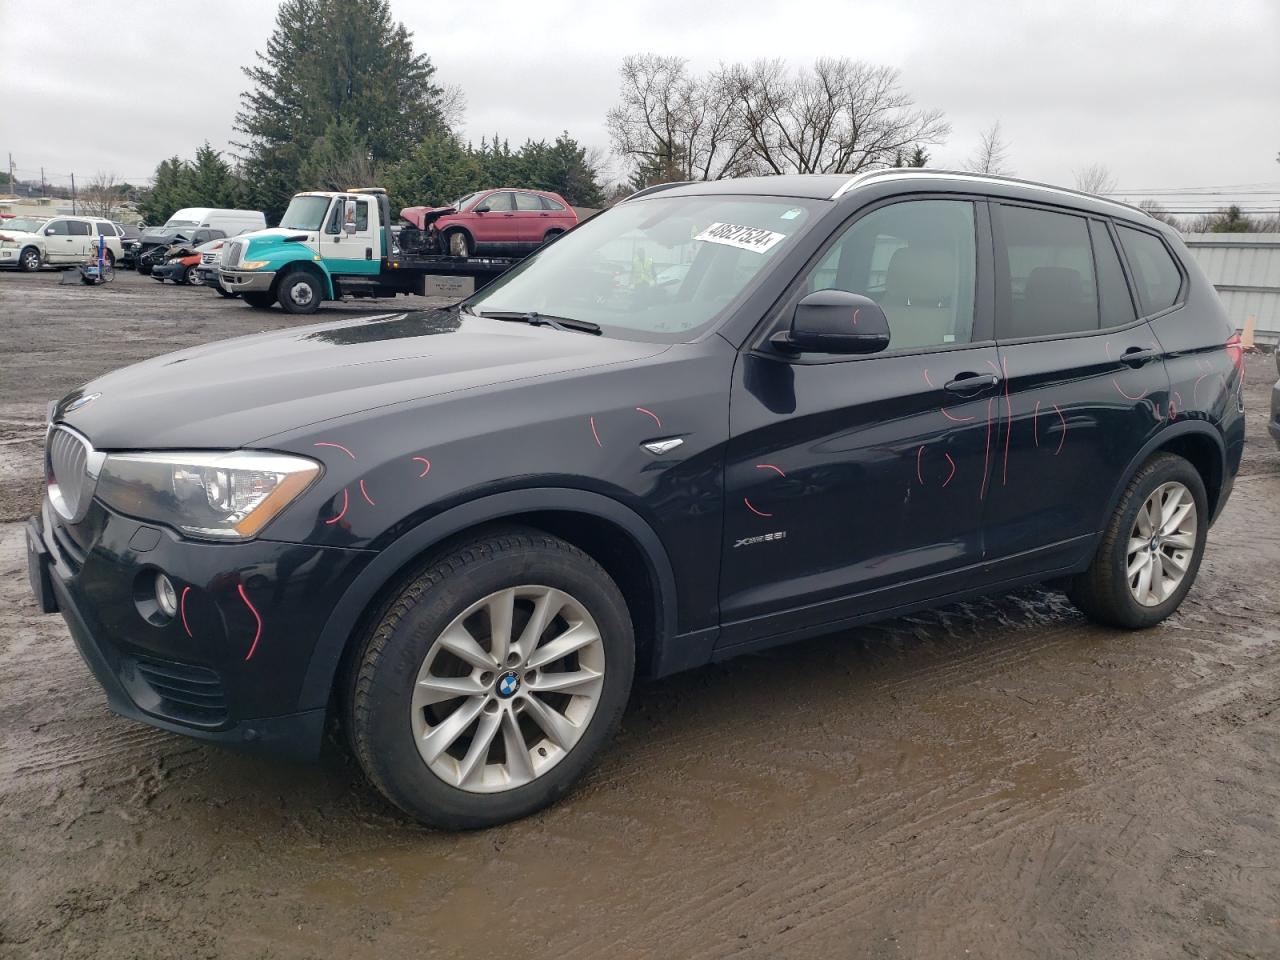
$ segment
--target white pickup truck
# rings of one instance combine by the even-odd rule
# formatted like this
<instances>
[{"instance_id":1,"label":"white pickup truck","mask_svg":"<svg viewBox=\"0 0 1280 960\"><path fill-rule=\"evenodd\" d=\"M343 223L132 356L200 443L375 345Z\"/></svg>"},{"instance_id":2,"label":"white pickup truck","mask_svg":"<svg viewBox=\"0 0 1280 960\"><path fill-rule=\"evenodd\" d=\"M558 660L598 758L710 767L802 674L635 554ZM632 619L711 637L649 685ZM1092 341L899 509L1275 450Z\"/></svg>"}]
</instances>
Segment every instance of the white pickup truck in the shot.
<instances>
[{"instance_id":1,"label":"white pickup truck","mask_svg":"<svg viewBox=\"0 0 1280 960\"><path fill-rule=\"evenodd\" d=\"M82 263L96 254L100 237L104 239L106 260L112 266L122 254L121 242L116 224L103 218L78 216L32 217L23 216L0 221L0 267L14 266L24 271L34 271L45 265Z\"/></svg>"}]
</instances>

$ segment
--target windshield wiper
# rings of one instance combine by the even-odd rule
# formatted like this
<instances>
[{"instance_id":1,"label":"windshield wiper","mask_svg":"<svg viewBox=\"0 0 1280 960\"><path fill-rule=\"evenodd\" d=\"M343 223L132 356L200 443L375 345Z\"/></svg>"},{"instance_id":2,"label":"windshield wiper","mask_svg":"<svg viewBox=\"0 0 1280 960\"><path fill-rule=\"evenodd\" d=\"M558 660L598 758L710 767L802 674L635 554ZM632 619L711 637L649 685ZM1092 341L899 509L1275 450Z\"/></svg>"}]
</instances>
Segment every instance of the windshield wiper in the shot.
<instances>
[{"instance_id":1,"label":"windshield wiper","mask_svg":"<svg viewBox=\"0 0 1280 960\"><path fill-rule=\"evenodd\" d=\"M602 328L593 322L572 318L542 314L535 311L522 312L518 311L481 311L475 315L506 321L523 322L533 326L549 326L559 330L581 332L597 335L602 334Z\"/></svg>"}]
</instances>

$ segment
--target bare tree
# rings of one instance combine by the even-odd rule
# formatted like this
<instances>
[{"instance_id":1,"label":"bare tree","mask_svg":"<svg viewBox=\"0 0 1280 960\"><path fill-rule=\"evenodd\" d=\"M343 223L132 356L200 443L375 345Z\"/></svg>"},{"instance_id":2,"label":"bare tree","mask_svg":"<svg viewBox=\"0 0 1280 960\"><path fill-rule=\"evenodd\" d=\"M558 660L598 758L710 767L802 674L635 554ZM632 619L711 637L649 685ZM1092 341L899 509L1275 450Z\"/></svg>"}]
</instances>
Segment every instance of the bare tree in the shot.
<instances>
[{"instance_id":1,"label":"bare tree","mask_svg":"<svg viewBox=\"0 0 1280 960\"><path fill-rule=\"evenodd\" d=\"M740 171L746 146L736 120L736 110L723 84L715 76L697 77L689 73L686 60L676 57L647 54L625 57L621 69L620 103L608 112L607 123L614 150L642 170L650 170L663 179L719 179Z\"/></svg>"},{"instance_id":2,"label":"bare tree","mask_svg":"<svg viewBox=\"0 0 1280 960\"><path fill-rule=\"evenodd\" d=\"M841 57L817 59L811 69L791 69L780 59L758 61L749 66L737 65L721 69L720 75L729 88L740 113L740 123L747 136L752 160L763 173L847 173L892 164L900 153L920 145L940 143L951 130L939 111L917 109L912 97L901 89L898 70Z\"/></svg>"},{"instance_id":3,"label":"bare tree","mask_svg":"<svg viewBox=\"0 0 1280 960\"><path fill-rule=\"evenodd\" d=\"M843 58L821 58L810 68L791 69L783 60L763 60L750 64L724 64L706 76L692 76L681 58L641 55L623 60L621 102L609 112L608 123L615 151L655 178L710 179L753 173L851 172L892 163L898 154L924 144L940 143L950 131L939 111L917 109L912 98L900 88L898 71Z\"/></svg>"},{"instance_id":4,"label":"bare tree","mask_svg":"<svg viewBox=\"0 0 1280 960\"><path fill-rule=\"evenodd\" d=\"M994 175L1009 175L1012 171L1006 167L1008 150L1008 144L1002 136L1001 122L997 120L982 132L978 149L965 165L966 170L978 173Z\"/></svg>"},{"instance_id":5,"label":"bare tree","mask_svg":"<svg viewBox=\"0 0 1280 960\"><path fill-rule=\"evenodd\" d=\"M111 220L119 220L126 201L115 173L98 172L85 186L80 192L79 199L86 215L100 217Z\"/></svg>"},{"instance_id":6,"label":"bare tree","mask_svg":"<svg viewBox=\"0 0 1280 960\"><path fill-rule=\"evenodd\" d=\"M441 85L436 108L440 119L446 128L455 131L459 129L465 117L467 102L465 93L461 86L456 84Z\"/></svg>"},{"instance_id":7,"label":"bare tree","mask_svg":"<svg viewBox=\"0 0 1280 960\"><path fill-rule=\"evenodd\" d=\"M1094 163L1074 171L1075 186L1079 191L1100 196L1104 196L1114 193L1117 188L1117 181L1106 165L1099 163Z\"/></svg>"},{"instance_id":8,"label":"bare tree","mask_svg":"<svg viewBox=\"0 0 1280 960\"><path fill-rule=\"evenodd\" d=\"M1159 220L1179 230L1183 229L1183 224L1173 215L1169 213L1158 201L1151 199L1145 199L1138 203L1138 207L1154 219Z\"/></svg>"}]
</instances>

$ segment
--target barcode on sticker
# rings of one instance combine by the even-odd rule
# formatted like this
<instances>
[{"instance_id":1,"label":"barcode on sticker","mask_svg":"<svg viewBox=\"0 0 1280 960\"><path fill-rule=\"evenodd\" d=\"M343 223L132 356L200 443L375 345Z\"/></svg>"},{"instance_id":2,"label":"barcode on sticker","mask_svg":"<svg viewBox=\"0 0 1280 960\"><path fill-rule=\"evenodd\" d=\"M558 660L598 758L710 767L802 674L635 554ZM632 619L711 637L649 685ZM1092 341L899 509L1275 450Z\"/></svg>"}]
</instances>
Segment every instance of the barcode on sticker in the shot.
<instances>
[{"instance_id":1,"label":"barcode on sticker","mask_svg":"<svg viewBox=\"0 0 1280 960\"><path fill-rule=\"evenodd\" d=\"M785 238L784 234L761 228L717 222L712 224L694 238L695 240L721 244L760 253L765 252Z\"/></svg>"}]
</instances>

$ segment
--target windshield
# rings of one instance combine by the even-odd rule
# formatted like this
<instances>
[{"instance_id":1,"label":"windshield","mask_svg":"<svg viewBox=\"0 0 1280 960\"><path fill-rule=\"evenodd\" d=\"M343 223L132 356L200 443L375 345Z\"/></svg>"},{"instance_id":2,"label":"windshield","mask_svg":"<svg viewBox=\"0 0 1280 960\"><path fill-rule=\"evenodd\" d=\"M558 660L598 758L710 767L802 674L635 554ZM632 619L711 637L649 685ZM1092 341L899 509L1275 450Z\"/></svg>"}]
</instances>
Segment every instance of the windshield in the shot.
<instances>
[{"instance_id":1,"label":"windshield","mask_svg":"<svg viewBox=\"0 0 1280 960\"><path fill-rule=\"evenodd\" d=\"M286 229L316 231L320 229L330 202L328 197L299 195L293 198L280 222L279 227Z\"/></svg>"},{"instance_id":2,"label":"windshield","mask_svg":"<svg viewBox=\"0 0 1280 960\"><path fill-rule=\"evenodd\" d=\"M48 218L20 217L15 217L5 220L0 220L0 232L7 231L31 233L35 233L46 223Z\"/></svg>"},{"instance_id":3,"label":"windshield","mask_svg":"<svg viewBox=\"0 0 1280 960\"><path fill-rule=\"evenodd\" d=\"M448 205L458 210L460 210L468 203L480 196L480 192L474 192L463 197Z\"/></svg>"},{"instance_id":4,"label":"windshield","mask_svg":"<svg viewBox=\"0 0 1280 960\"><path fill-rule=\"evenodd\" d=\"M820 202L788 198L733 196L655 197L622 204L588 221L488 285L467 302L473 312L528 311L598 323L606 335L658 342L685 342L717 320L763 276L767 268L815 220Z\"/></svg>"},{"instance_id":5,"label":"windshield","mask_svg":"<svg viewBox=\"0 0 1280 960\"><path fill-rule=\"evenodd\" d=\"M143 232L142 237L149 239L164 239L173 236L179 232L179 227L164 226L162 227L154 227L148 228Z\"/></svg>"},{"instance_id":6,"label":"windshield","mask_svg":"<svg viewBox=\"0 0 1280 960\"><path fill-rule=\"evenodd\" d=\"M171 219L166 222L164 226L170 228L197 226L197 222L192 220L183 220Z\"/></svg>"}]
</instances>

